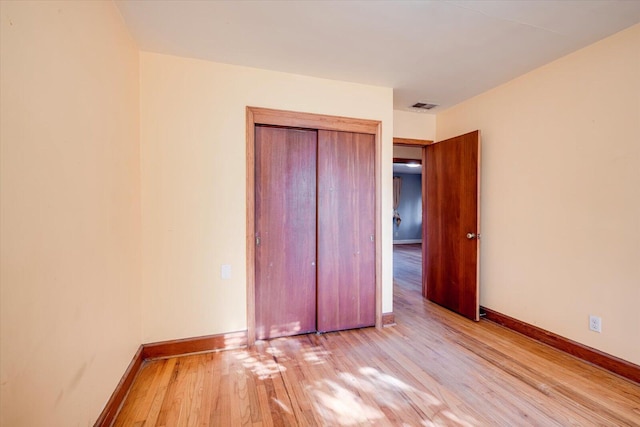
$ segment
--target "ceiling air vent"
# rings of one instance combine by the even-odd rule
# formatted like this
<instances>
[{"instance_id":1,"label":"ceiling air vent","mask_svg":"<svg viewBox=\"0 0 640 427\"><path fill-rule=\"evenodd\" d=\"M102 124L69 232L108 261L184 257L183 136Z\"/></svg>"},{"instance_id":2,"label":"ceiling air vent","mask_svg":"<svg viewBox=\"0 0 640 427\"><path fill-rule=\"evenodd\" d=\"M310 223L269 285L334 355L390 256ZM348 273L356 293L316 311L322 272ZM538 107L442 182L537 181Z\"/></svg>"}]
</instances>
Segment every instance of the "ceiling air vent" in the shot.
<instances>
[{"instance_id":1,"label":"ceiling air vent","mask_svg":"<svg viewBox=\"0 0 640 427\"><path fill-rule=\"evenodd\" d=\"M424 103L419 102L412 105L412 108L423 110L429 110L437 106L436 104Z\"/></svg>"}]
</instances>

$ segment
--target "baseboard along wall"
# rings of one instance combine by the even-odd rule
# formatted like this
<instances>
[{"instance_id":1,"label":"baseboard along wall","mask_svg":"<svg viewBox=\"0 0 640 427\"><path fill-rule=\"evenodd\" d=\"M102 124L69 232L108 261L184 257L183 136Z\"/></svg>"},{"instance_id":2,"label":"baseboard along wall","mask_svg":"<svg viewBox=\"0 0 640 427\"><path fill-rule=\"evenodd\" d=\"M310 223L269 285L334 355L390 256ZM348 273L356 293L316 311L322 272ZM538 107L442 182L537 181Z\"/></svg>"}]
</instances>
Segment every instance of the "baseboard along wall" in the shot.
<instances>
[{"instance_id":1,"label":"baseboard along wall","mask_svg":"<svg viewBox=\"0 0 640 427\"><path fill-rule=\"evenodd\" d=\"M247 346L247 331L240 331L231 333L205 336L143 344L139 348L95 424L94 427L106 427L111 426L127 395L131 386L140 370L147 360L185 355L189 354L242 348Z\"/></svg>"},{"instance_id":2,"label":"baseboard along wall","mask_svg":"<svg viewBox=\"0 0 640 427\"><path fill-rule=\"evenodd\" d=\"M396 324L395 321L395 317L393 312L389 312L387 313L383 313L382 316L382 325L383 327L392 326Z\"/></svg>"},{"instance_id":3,"label":"baseboard along wall","mask_svg":"<svg viewBox=\"0 0 640 427\"><path fill-rule=\"evenodd\" d=\"M104 427L111 426L120 408L126 397L130 388L144 361L142 354L143 354L143 344L138 349L120 381L116 387L105 407L93 427Z\"/></svg>"},{"instance_id":4,"label":"baseboard along wall","mask_svg":"<svg viewBox=\"0 0 640 427\"><path fill-rule=\"evenodd\" d=\"M417 244L422 243L422 239L408 239L404 240L394 240L393 242L394 246L396 244Z\"/></svg>"},{"instance_id":5,"label":"baseboard along wall","mask_svg":"<svg viewBox=\"0 0 640 427\"><path fill-rule=\"evenodd\" d=\"M607 370L636 383L640 383L640 366L590 347L584 345L546 330L511 317L488 308L481 306L481 310L485 313L484 319L491 321L535 340L572 355L578 358Z\"/></svg>"},{"instance_id":6,"label":"baseboard along wall","mask_svg":"<svg viewBox=\"0 0 640 427\"><path fill-rule=\"evenodd\" d=\"M112 424L137 374L147 360L197 353L242 348L247 346L247 330L238 332L143 344L139 348L95 424L94 427L107 427ZM551 332L495 311L486 307L481 307L484 319L493 322L538 341L619 375L629 380L640 384L640 366L568 339ZM393 312L382 313L382 327L395 325L395 316Z\"/></svg>"}]
</instances>

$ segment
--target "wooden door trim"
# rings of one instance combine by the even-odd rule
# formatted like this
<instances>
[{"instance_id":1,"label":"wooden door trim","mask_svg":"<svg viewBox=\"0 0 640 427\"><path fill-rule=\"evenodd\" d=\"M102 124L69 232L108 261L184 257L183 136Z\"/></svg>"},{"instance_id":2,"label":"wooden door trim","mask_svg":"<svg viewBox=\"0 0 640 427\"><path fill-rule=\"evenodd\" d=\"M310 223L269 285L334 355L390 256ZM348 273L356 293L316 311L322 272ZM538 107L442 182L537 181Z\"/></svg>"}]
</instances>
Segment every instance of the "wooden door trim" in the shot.
<instances>
[{"instance_id":1,"label":"wooden door trim","mask_svg":"<svg viewBox=\"0 0 640 427\"><path fill-rule=\"evenodd\" d=\"M434 144L433 140L412 139L404 138L400 138L394 137L393 139L393 143L394 145L403 146L408 146L419 147Z\"/></svg>"},{"instance_id":2,"label":"wooden door trim","mask_svg":"<svg viewBox=\"0 0 640 427\"><path fill-rule=\"evenodd\" d=\"M251 110L254 120L254 124L259 124L288 127L307 128L307 129L340 131L369 134L376 134L380 122L372 120L349 118L338 116L332 116L309 113L303 113L290 111L253 107L247 107L247 111Z\"/></svg>"},{"instance_id":3,"label":"wooden door trim","mask_svg":"<svg viewBox=\"0 0 640 427\"><path fill-rule=\"evenodd\" d=\"M422 295L426 300L426 292L428 272L426 268L426 264L425 262L427 254L426 228L427 210L427 199L426 201L427 190L426 183L427 185L426 174L424 168L421 178L422 206L422 236L421 234L422 243L421 247L422 253L422 257L421 261L422 263L421 269L422 273L421 279L422 283ZM421 159L422 165L427 165L427 152L426 145L422 147Z\"/></svg>"},{"instance_id":4,"label":"wooden door trim","mask_svg":"<svg viewBox=\"0 0 640 427\"><path fill-rule=\"evenodd\" d=\"M395 158L394 156L393 161L393 163L396 164L396 163L405 164L418 164L422 165L422 159L418 159L400 158Z\"/></svg>"},{"instance_id":5,"label":"wooden door trim","mask_svg":"<svg viewBox=\"0 0 640 427\"><path fill-rule=\"evenodd\" d=\"M408 147L422 147L422 153L420 163L422 165L427 165L427 151L425 147L436 143L428 139L419 139L397 138L393 138L393 145L396 145ZM421 186L422 196L422 224L426 224L426 208L425 201L427 197L427 190L425 174L423 169L422 174ZM422 237L422 259L424 260L426 253L426 247L424 237L424 230L423 228L421 239ZM421 268L421 277L425 278L426 271L424 271L424 262ZM426 295L424 287L424 279L422 282L423 289L421 294ZM392 159L396 164L396 158Z\"/></svg>"},{"instance_id":6,"label":"wooden door trim","mask_svg":"<svg viewBox=\"0 0 640 427\"><path fill-rule=\"evenodd\" d=\"M246 111L246 242L246 254L247 258L246 273L247 286L246 290L247 306L247 344L252 345L255 341L255 200L255 125L258 124L302 128L372 134L375 140L375 216L376 220L375 229L376 236L375 263L375 287L376 313L375 324L376 328L382 328L382 232L382 209L381 200L382 178L382 125L381 121L287 111L247 106Z\"/></svg>"}]
</instances>

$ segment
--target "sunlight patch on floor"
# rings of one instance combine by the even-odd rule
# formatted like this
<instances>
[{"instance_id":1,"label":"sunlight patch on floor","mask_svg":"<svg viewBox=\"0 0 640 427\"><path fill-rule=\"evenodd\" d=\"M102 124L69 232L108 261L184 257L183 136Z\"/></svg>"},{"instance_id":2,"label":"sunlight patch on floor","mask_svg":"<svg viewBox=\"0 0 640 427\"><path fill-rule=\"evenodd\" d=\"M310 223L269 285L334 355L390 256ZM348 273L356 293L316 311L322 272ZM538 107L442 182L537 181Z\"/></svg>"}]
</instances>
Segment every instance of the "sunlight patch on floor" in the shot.
<instances>
[{"instance_id":1,"label":"sunlight patch on floor","mask_svg":"<svg viewBox=\"0 0 640 427\"><path fill-rule=\"evenodd\" d=\"M287 413L290 414L292 414L292 412L290 408L279 400L280 399L274 398L271 399L283 410Z\"/></svg>"},{"instance_id":2,"label":"sunlight patch on floor","mask_svg":"<svg viewBox=\"0 0 640 427\"><path fill-rule=\"evenodd\" d=\"M280 375L280 372L286 370L286 368L280 364L276 362L274 358L270 356L261 355L254 352L250 352L245 350L246 351L238 351L234 354L236 358L242 362L244 368L250 370L258 379L262 380Z\"/></svg>"},{"instance_id":3,"label":"sunlight patch on floor","mask_svg":"<svg viewBox=\"0 0 640 427\"><path fill-rule=\"evenodd\" d=\"M415 387L394 375L377 368L366 366L343 371L326 371L321 379L305 377L305 366L315 366L325 364L332 355L331 351L319 345L313 345L315 338L307 340L289 337L257 342L255 350L236 351L236 356L246 370L250 370L257 379L264 380L282 377L285 383L299 385L310 403L316 418L321 425L350 426L391 421L397 425L448 426L472 427L479 424L472 416L456 415L445 398ZM287 401L272 397L271 400L280 408L290 414L292 413ZM289 393L299 393L287 387Z\"/></svg>"},{"instance_id":4,"label":"sunlight patch on floor","mask_svg":"<svg viewBox=\"0 0 640 427\"><path fill-rule=\"evenodd\" d=\"M312 401L316 410L330 425L334 423L338 425L345 426L359 424L380 419L384 417L384 413L377 409L364 403L362 399L356 394L344 387L334 382L328 380L324 380L320 387L311 387L311 392L313 396ZM328 391L321 390L321 388L328 388Z\"/></svg>"},{"instance_id":5,"label":"sunlight patch on floor","mask_svg":"<svg viewBox=\"0 0 640 427\"><path fill-rule=\"evenodd\" d=\"M320 414L327 425L336 425L347 426L365 423L369 423L388 418L386 414L376 407L367 403L367 399L381 407L386 407L393 411L400 419L405 414L411 413L415 418L421 418L421 426L436 426L440 425L470 427L477 425L477 421L471 417L464 419L451 412L445 403L432 394L417 389L395 377L370 367L363 367L358 370L358 374L347 372L337 372L339 382L326 379L317 381L306 387L316 411ZM421 414L415 413L418 409L425 412Z\"/></svg>"},{"instance_id":6,"label":"sunlight patch on floor","mask_svg":"<svg viewBox=\"0 0 640 427\"><path fill-rule=\"evenodd\" d=\"M327 350L323 350L319 347L314 347L310 348L304 349L304 353L303 355L304 361L308 363L313 365L317 365L325 363L327 358L330 354Z\"/></svg>"}]
</instances>

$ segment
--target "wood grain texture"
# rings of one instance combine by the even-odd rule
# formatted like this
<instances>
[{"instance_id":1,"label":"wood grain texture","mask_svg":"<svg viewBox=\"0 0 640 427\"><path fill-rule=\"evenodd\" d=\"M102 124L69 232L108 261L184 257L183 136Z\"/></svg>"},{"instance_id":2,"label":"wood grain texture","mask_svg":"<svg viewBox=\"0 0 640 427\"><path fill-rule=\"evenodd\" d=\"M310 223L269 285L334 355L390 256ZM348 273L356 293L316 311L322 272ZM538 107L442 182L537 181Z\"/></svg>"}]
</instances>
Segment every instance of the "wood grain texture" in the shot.
<instances>
[{"instance_id":1,"label":"wood grain texture","mask_svg":"<svg viewBox=\"0 0 640 427\"><path fill-rule=\"evenodd\" d=\"M366 425L537 426L640 426L640 386L489 321L472 322L422 298L420 291L421 285L418 272L413 283L396 284L394 291L396 327L380 329L371 328L323 334L302 335L259 342L251 348L152 361L145 364L115 422L115 426L136 425L205 425L228 426Z\"/></svg>"},{"instance_id":2,"label":"wood grain texture","mask_svg":"<svg viewBox=\"0 0 640 427\"><path fill-rule=\"evenodd\" d=\"M393 275L394 285L399 285L405 288L409 288L420 293L422 289L422 282L421 278L422 272L422 244L418 243L416 244L394 244L393 249Z\"/></svg>"},{"instance_id":3,"label":"wood grain texture","mask_svg":"<svg viewBox=\"0 0 640 427\"><path fill-rule=\"evenodd\" d=\"M382 242L382 223L383 217L382 194L383 183L382 172L383 168L382 159L382 125L380 124L377 128L375 136L375 173L375 237L376 235L375 244L375 324L376 328L382 328L382 312L383 308L382 301L382 255L383 249Z\"/></svg>"},{"instance_id":4,"label":"wood grain texture","mask_svg":"<svg viewBox=\"0 0 640 427\"><path fill-rule=\"evenodd\" d=\"M499 324L519 333L577 357L581 359L594 364L624 377L635 382L640 383L640 366L584 345L551 332L519 320L485 307L480 307L486 314L485 319Z\"/></svg>"},{"instance_id":5,"label":"wood grain texture","mask_svg":"<svg viewBox=\"0 0 640 427\"><path fill-rule=\"evenodd\" d=\"M382 316L382 323L383 327L392 326L396 324L395 319L395 315L391 312L387 312L389 313L383 313Z\"/></svg>"},{"instance_id":6,"label":"wood grain texture","mask_svg":"<svg viewBox=\"0 0 640 427\"><path fill-rule=\"evenodd\" d=\"M399 158L393 158L393 163L412 164L422 164L422 160L415 159Z\"/></svg>"},{"instance_id":7,"label":"wood grain texture","mask_svg":"<svg viewBox=\"0 0 640 427\"><path fill-rule=\"evenodd\" d=\"M254 122L257 124L265 124L277 126L322 130L329 130L370 134L375 135L380 124L380 122L372 120L351 118L336 116L331 116L314 114L254 107L248 107L253 115Z\"/></svg>"},{"instance_id":8,"label":"wood grain texture","mask_svg":"<svg viewBox=\"0 0 640 427\"><path fill-rule=\"evenodd\" d=\"M257 339L266 339L316 331L316 170L317 132L308 130L256 126L255 173L256 178L255 193L255 235L259 242L255 243L255 330Z\"/></svg>"},{"instance_id":9,"label":"wood grain texture","mask_svg":"<svg viewBox=\"0 0 640 427\"><path fill-rule=\"evenodd\" d=\"M142 347L142 356L143 360L166 357L171 357L193 353L222 350L246 347L247 343L247 336L246 331L240 331L222 334L218 334L174 340L170 340L145 344Z\"/></svg>"},{"instance_id":10,"label":"wood grain texture","mask_svg":"<svg viewBox=\"0 0 640 427\"><path fill-rule=\"evenodd\" d=\"M398 138L394 137L393 140L393 144L395 145L406 146L424 146L429 145L434 143L434 141L430 140L415 139L403 138Z\"/></svg>"},{"instance_id":11,"label":"wood grain texture","mask_svg":"<svg viewBox=\"0 0 640 427\"><path fill-rule=\"evenodd\" d=\"M426 147L426 162L424 170L426 195L426 208L423 214L423 242L426 242L425 250L423 288L424 295L430 300L473 320L479 320L479 281L478 270L479 242L478 238L468 239L467 233L479 234L479 183L478 179L479 145L479 131L442 141Z\"/></svg>"},{"instance_id":12,"label":"wood grain texture","mask_svg":"<svg viewBox=\"0 0 640 427\"><path fill-rule=\"evenodd\" d=\"M127 394L131 388L134 381L139 372L144 361L143 352L143 346L140 346L115 389L105 407L95 423L93 427L105 427L111 425L123 403Z\"/></svg>"},{"instance_id":13,"label":"wood grain texture","mask_svg":"<svg viewBox=\"0 0 640 427\"><path fill-rule=\"evenodd\" d=\"M376 185L375 218L376 235L380 237L382 230L382 207L381 203L382 183L382 125L381 121L304 113L247 106L246 111L246 247L247 263L246 267L247 319L247 337L248 345L252 345L255 341L255 214L255 128L257 124L314 129L324 129L341 131L366 133L374 135L375 141L375 181ZM376 327L382 327L382 242L380 238L375 241L376 251L375 259L376 271L375 286L376 292Z\"/></svg>"},{"instance_id":14,"label":"wood grain texture","mask_svg":"<svg viewBox=\"0 0 640 427\"><path fill-rule=\"evenodd\" d=\"M128 393L136 394L136 409L135 414L124 412L124 416L132 416L152 410L151 404L155 403L146 396L141 399L139 385L150 380L144 377L137 384L133 384L138 375L150 375L148 370L143 369L148 360L180 356L188 354L234 349L246 347L247 339L246 331L212 335L144 344L140 346L104 409L93 427L104 427L111 426L117 414L123 414L120 409ZM171 376L164 375L164 386L160 389L165 389ZM153 425L155 421L146 419ZM169 366L173 366L173 363L169 362ZM156 371L151 372L156 375Z\"/></svg>"},{"instance_id":15,"label":"wood grain texture","mask_svg":"<svg viewBox=\"0 0 640 427\"><path fill-rule=\"evenodd\" d=\"M320 130L318 134L318 229L317 330L323 332L375 325L375 236L375 202L374 139L372 135Z\"/></svg>"},{"instance_id":16,"label":"wood grain texture","mask_svg":"<svg viewBox=\"0 0 640 427\"><path fill-rule=\"evenodd\" d=\"M245 199L246 207L246 256L247 260L246 269L246 278L247 284L246 289L247 299L246 303L247 317L247 341L250 346L255 342L255 121L252 107L246 107L246 195Z\"/></svg>"}]
</instances>

